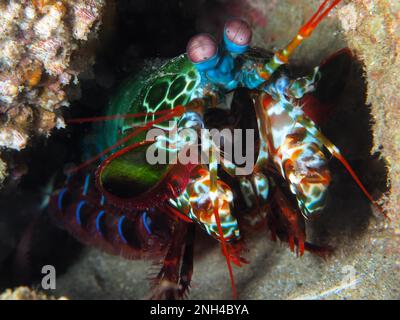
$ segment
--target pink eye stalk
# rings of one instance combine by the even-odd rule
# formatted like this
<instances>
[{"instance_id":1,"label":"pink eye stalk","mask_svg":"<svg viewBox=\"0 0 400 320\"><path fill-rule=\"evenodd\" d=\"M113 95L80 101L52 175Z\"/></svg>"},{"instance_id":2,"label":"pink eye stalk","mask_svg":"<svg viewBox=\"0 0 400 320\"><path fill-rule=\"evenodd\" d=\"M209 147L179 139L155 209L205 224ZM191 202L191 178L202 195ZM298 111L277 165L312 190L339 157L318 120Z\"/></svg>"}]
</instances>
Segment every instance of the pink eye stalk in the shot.
<instances>
[{"instance_id":1,"label":"pink eye stalk","mask_svg":"<svg viewBox=\"0 0 400 320\"><path fill-rule=\"evenodd\" d=\"M247 46L250 44L252 37L252 31L248 23L243 20L239 19L231 19L225 24L225 28L224 30L226 38L235 44L241 46Z\"/></svg>"},{"instance_id":2,"label":"pink eye stalk","mask_svg":"<svg viewBox=\"0 0 400 320\"><path fill-rule=\"evenodd\" d=\"M216 55L218 51L218 45L215 39L211 35L207 34L200 34L191 38L187 46L187 54L190 60L194 63L198 63L207 61Z\"/></svg>"}]
</instances>

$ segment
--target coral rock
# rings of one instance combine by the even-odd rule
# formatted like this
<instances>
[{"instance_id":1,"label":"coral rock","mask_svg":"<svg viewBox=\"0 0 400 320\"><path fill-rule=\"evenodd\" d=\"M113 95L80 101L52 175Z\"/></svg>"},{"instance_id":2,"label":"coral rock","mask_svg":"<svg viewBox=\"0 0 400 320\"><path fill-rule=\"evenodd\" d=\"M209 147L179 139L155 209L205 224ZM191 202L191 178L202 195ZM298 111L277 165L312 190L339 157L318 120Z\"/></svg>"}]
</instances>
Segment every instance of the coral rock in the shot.
<instances>
[{"instance_id":1,"label":"coral rock","mask_svg":"<svg viewBox=\"0 0 400 320\"><path fill-rule=\"evenodd\" d=\"M67 86L74 80L73 86L77 84L77 76L94 63L94 52L84 47L86 39L94 37L101 20L102 11L105 5L105 0L52 1L48 0L11 0L0 3L0 115L7 121L0 124L0 148L9 148L19 150L26 146L30 136L36 134L48 136L54 127L63 127L63 121L57 109L68 105ZM34 121L35 117L27 117L21 116L33 112L39 114L39 121ZM13 119L14 114L18 119Z\"/></svg>"},{"instance_id":2,"label":"coral rock","mask_svg":"<svg viewBox=\"0 0 400 320\"><path fill-rule=\"evenodd\" d=\"M9 289L7 289L4 293L0 294L0 300L68 300L67 298L63 297L57 299L51 296L47 296L46 294L39 292L33 290L27 287L19 287L13 290Z\"/></svg>"},{"instance_id":3,"label":"coral rock","mask_svg":"<svg viewBox=\"0 0 400 320\"><path fill-rule=\"evenodd\" d=\"M398 93L400 85L399 75L400 67L400 2L387 0L355 0L340 9L339 17L343 27L348 44L357 54L364 64L368 90L367 99L372 108L371 112L374 119L373 127L374 143L372 152L380 152L387 163L391 187L390 194L385 204L392 217L393 224L398 224L400 217L398 210L400 203L400 155L399 151L400 137L399 123L400 119L400 99Z\"/></svg>"}]
</instances>

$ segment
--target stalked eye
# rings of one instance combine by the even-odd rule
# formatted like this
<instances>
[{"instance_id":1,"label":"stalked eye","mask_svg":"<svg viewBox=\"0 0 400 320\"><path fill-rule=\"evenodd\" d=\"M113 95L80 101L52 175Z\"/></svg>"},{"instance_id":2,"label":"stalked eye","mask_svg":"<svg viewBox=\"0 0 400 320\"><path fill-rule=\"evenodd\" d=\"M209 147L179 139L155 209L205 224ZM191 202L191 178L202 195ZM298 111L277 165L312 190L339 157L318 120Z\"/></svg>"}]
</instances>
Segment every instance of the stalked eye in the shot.
<instances>
[{"instance_id":1,"label":"stalked eye","mask_svg":"<svg viewBox=\"0 0 400 320\"><path fill-rule=\"evenodd\" d=\"M248 46L250 44L252 37L252 31L248 23L240 19L230 19L225 25L225 33L228 39L234 43L238 45L244 46Z\"/></svg>"},{"instance_id":2,"label":"stalked eye","mask_svg":"<svg viewBox=\"0 0 400 320\"><path fill-rule=\"evenodd\" d=\"M218 46L216 41L211 35L207 34L200 34L191 38L187 46L187 53L190 60L194 63L204 62L208 60L216 54L218 50Z\"/></svg>"}]
</instances>

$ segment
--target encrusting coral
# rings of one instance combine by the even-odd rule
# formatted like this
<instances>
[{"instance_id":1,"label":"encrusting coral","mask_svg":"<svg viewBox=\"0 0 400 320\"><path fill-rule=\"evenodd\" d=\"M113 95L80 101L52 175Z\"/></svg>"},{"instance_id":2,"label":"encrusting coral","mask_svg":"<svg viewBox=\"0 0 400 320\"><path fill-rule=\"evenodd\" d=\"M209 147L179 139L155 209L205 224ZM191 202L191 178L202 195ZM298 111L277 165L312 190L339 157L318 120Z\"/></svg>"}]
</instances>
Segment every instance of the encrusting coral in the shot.
<instances>
[{"instance_id":1,"label":"encrusting coral","mask_svg":"<svg viewBox=\"0 0 400 320\"><path fill-rule=\"evenodd\" d=\"M8 289L0 295L0 300L67 300L67 298L63 297L57 299L51 296L47 296L46 294L33 290L27 287L19 287L13 290L11 289Z\"/></svg>"},{"instance_id":2,"label":"encrusting coral","mask_svg":"<svg viewBox=\"0 0 400 320\"><path fill-rule=\"evenodd\" d=\"M1 116L0 131L0 148L6 148L18 150L25 148L31 136L36 135L43 135L48 136L54 127L64 127L64 122L58 109L69 104L68 97L66 91L70 84L78 85L78 75L94 62L94 51L87 49L95 35L100 23L105 0L56 1L52 0L13 0L0 2L0 112Z\"/></svg>"}]
</instances>

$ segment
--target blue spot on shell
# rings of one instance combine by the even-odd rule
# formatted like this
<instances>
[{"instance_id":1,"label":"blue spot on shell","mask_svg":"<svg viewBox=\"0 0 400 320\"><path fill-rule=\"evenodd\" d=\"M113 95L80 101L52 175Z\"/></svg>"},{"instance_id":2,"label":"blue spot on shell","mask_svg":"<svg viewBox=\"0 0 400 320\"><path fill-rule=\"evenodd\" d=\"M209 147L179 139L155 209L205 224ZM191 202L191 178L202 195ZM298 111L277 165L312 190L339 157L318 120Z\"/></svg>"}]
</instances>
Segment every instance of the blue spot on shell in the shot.
<instances>
[{"instance_id":1,"label":"blue spot on shell","mask_svg":"<svg viewBox=\"0 0 400 320\"><path fill-rule=\"evenodd\" d=\"M118 224L118 232L120 236L120 237L123 241L123 242L127 243L128 242L124 235L122 231L122 225L126 217L124 216L126 215L124 215L120 217Z\"/></svg>"},{"instance_id":2,"label":"blue spot on shell","mask_svg":"<svg viewBox=\"0 0 400 320\"><path fill-rule=\"evenodd\" d=\"M62 210L62 203L63 197L65 193L67 190L67 188L64 188L59 192L58 197L58 209L61 210Z\"/></svg>"},{"instance_id":3,"label":"blue spot on shell","mask_svg":"<svg viewBox=\"0 0 400 320\"><path fill-rule=\"evenodd\" d=\"M152 231L151 233L151 229L150 227L151 221L148 215L147 214L146 210L144 213L143 211L142 217L142 221L145 228L148 234L151 235Z\"/></svg>"},{"instance_id":4,"label":"blue spot on shell","mask_svg":"<svg viewBox=\"0 0 400 320\"><path fill-rule=\"evenodd\" d=\"M76 210L76 220L79 226L80 225L81 227L82 223L80 213L81 209L85 204L86 202L83 200L81 200L78 204Z\"/></svg>"},{"instance_id":5,"label":"blue spot on shell","mask_svg":"<svg viewBox=\"0 0 400 320\"><path fill-rule=\"evenodd\" d=\"M83 195L87 195L90 178L90 176L88 173L85 178L85 181L83 191Z\"/></svg>"},{"instance_id":6,"label":"blue spot on shell","mask_svg":"<svg viewBox=\"0 0 400 320\"><path fill-rule=\"evenodd\" d=\"M103 209L102 211L100 211L96 218L96 230L101 234L102 234L101 227L100 225L102 217L104 216L105 212Z\"/></svg>"}]
</instances>

